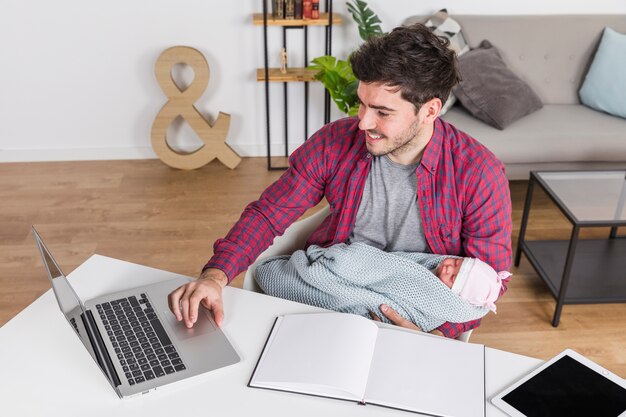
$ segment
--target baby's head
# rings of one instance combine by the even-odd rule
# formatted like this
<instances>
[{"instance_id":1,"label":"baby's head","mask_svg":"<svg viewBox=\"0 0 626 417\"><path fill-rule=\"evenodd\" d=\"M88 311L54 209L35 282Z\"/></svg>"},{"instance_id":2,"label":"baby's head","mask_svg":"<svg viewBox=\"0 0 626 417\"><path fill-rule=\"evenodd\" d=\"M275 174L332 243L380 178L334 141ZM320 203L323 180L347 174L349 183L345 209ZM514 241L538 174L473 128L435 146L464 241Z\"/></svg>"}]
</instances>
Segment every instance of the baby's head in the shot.
<instances>
[{"instance_id":1,"label":"baby's head","mask_svg":"<svg viewBox=\"0 0 626 417\"><path fill-rule=\"evenodd\" d=\"M496 310L495 301L498 297L502 286L502 280L508 278L511 274L505 271L497 273L494 269L484 262L475 258L445 258L438 266L435 271L435 275L447 286L462 298L474 305L487 307L495 312Z\"/></svg>"}]
</instances>

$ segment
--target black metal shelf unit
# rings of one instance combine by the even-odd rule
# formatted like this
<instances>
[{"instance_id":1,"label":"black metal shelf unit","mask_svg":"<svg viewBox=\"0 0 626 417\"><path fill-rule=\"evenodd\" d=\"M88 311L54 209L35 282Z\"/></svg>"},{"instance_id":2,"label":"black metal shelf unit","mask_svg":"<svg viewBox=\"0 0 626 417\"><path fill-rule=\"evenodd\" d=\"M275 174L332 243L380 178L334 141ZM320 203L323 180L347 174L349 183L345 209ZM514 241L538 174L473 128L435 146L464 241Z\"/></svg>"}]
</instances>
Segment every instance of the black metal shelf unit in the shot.
<instances>
[{"instance_id":1,"label":"black metal shelf unit","mask_svg":"<svg viewBox=\"0 0 626 417\"><path fill-rule=\"evenodd\" d=\"M284 116L284 133L285 141L284 156L289 157L289 138L288 129L289 125L288 108L288 83L293 82L304 83L304 139L308 138L309 82L316 81L313 77L315 71L307 70L308 62L308 26L325 26L324 55L332 55L332 25L342 22L338 15L333 16L332 0L325 0L326 13L320 13L320 19L275 19L269 16L268 0L262 0L263 6L262 18L254 17L255 24L262 24L263 28L264 56L264 68L257 71L257 80L265 83L266 128L267 142L267 164L268 170L283 170L289 168L285 166L272 166L270 115L270 82L283 82ZM289 68L287 74L278 73L275 69L269 68L268 55L268 26L277 26L282 28L283 48L287 49L287 30L303 30L304 67L299 68ZM324 123L328 123L330 119L330 94L324 89Z\"/></svg>"}]
</instances>

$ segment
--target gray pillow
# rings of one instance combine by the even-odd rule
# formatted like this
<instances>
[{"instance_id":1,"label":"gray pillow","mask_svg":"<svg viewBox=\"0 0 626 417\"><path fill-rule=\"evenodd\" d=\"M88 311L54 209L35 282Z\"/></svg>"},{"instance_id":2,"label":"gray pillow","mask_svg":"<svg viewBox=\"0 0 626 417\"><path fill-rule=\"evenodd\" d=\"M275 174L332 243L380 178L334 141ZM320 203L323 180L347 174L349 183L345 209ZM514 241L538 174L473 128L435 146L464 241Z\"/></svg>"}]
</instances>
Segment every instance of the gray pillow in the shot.
<instances>
[{"instance_id":1,"label":"gray pillow","mask_svg":"<svg viewBox=\"0 0 626 417\"><path fill-rule=\"evenodd\" d=\"M480 120L498 129L502 130L515 121L543 107L541 101L534 91L522 80L507 68L496 48L494 48L489 41L484 40L478 48L474 49L459 57L460 72L463 79L452 91L463 106L474 116Z\"/></svg>"}]
</instances>

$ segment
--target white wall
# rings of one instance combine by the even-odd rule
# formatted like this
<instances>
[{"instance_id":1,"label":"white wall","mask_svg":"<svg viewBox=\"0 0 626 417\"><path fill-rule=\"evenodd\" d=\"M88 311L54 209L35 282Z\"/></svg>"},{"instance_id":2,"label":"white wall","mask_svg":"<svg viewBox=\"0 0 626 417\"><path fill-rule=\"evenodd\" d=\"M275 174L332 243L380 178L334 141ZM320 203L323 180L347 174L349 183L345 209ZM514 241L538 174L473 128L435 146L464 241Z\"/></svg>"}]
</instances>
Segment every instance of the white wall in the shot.
<instances>
[{"instance_id":1,"label":"white wall","mask_svg":"<svg viewBox=\"0 0 626 417\"><path fill-rule=\"evenodd\" d=\"M0 0L0 161L151 158L150 131L153 120L166 99L154 78L154 65L159 54L172 45L186 45L199 49L209 61L211 73L208 89L196 105L211 121L221 111L231 114L231 127L227 142L243 156L265 156L265 100L263 83L256 82L255 68L263 66L262 28L251 24L251 13L261 11L261 0L109 0L103 3L84 0ZM626 14L626 0L431 0L369 0L370 7L382 18L384 30L390 30L412 14L428 14L446 6L451 14ZM303 140L301 98L302 86L294 84L290 87L290 140L295 147ZM344 25L335 29L333 35L333 53L343 57L360 42L354 25L348 16ZM282 140L282 86L272 85L273 154L280 152ZM170 130L170 142L180 149L191 149L201 143L185 124L175 123ZM311 85L310 134L322 124L322 90L320 85ZM289 63L295 66L301 66L301 31L289 31ZM309 59L321 54L322 28L309 28ZM280 29L274 27L269 35L272 47L271 65L278 66L280 45ZM188 69L177 68L173 74L184 83L191 83L192 75ZM335 10L347 17L344 0L335 0ZM342 117L334 109L333 118Z\"/></svg>"}]
</instances>

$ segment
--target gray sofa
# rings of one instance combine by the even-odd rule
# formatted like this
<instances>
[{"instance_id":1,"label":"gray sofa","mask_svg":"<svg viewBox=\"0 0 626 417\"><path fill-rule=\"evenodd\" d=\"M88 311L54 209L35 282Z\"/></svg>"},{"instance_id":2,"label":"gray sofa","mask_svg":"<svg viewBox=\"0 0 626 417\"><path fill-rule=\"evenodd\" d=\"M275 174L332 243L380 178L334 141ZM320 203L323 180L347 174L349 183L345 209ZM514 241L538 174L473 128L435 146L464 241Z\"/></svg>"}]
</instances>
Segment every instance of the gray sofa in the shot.
<instances>
[{"instance_id":1,"label":"gray sofa","mask_svg":"<svg viewBox=\"0 0 626 417\"><path fill-rule=\"evenodd\" d=\"M498 49L508 67L518 76L528 83L541 99L544 107L501 130L492 127L473 117L457 102L443 118L474 137L484 144L502 160L506 167L508 179L528 179L530 170L543 169L579 169L626 168L626 120L593 110L580 104L578 93L605 26L609 26L621 33L626 33L626 15L568 15L504 16L450 15L459 22L469 46L475 48L486 38Z\"/></svg>"}]
</instances>

